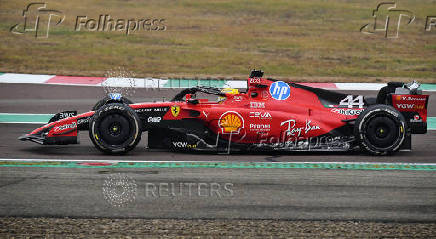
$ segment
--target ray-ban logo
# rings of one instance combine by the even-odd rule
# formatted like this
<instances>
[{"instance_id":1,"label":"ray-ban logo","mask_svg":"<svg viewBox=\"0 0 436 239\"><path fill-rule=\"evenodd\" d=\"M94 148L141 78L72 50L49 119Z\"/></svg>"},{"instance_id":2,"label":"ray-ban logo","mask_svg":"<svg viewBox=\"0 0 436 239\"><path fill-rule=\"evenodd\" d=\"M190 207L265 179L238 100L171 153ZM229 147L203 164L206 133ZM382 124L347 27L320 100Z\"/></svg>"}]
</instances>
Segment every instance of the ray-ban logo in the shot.
<instances>
[{"instance_id":1,"label":"ray-ban logo","mask_svg":"<svg viewBox=\"0 0 436 239\"><path fill-rule=\"evenodd\" d=\"M15 25L10 28L10 31L15 34L24 34L28 32L33 33L36 38L48 38L50 29L50 27L56 26L62 23L65 19L65 15L60 11L47 8L47 3L29 3L23 11L22 15L24 19L24 22Z\"/></svg>"}]
</instances>

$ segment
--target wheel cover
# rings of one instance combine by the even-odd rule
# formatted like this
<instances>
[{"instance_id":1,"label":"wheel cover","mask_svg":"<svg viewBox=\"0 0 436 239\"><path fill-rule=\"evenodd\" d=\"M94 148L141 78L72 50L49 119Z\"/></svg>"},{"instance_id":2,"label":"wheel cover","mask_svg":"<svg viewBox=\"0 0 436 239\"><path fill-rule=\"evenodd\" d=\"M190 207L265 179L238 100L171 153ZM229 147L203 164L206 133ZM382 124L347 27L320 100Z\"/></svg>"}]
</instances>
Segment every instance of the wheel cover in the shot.
<instances>
[{"instance_id":1,"label":"wheel cover","mask_svg":"<svg viewBox=\"0 0 436 239\"><path fill-rule=\"evenodd\" d=\"M369 119L366 125L365 133L365 137L368 142L372 145L378 148L388 148L396 144L396 143L399 138L400 132L400 128L396 121L390 117L386 116L380 117L381 116L376 117L374 116Z\"/></svg>"},{"instance_id":2,"label":"wheel cover","mask_svg":"<svg viewBox=\"0 0 436 239\"><path fill-rule=\"evenodd\" d=\"M124 115L116 114L110 114L101 119L100 127L98 129L101 140L108 144L113 146L122 145L129 139L132 131L132 126L130 122Z\"/></svg>"}]
</instances>

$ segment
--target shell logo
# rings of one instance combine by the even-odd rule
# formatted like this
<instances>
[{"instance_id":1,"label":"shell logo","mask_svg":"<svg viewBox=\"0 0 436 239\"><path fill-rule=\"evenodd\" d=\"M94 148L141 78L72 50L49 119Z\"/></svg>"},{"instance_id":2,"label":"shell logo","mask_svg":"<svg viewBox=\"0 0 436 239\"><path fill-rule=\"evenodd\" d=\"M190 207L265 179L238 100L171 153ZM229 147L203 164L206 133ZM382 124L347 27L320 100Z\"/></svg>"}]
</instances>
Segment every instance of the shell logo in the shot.
<instances>
[{"instance_id":1,"label":"shell logo","mask_svg":"<svg viewBox=\"0 0 436 239\"><path fill-rule=\"evenodd\" d=\"M244 120L240 114L234 111L228 111L221 115L221 116L219 120L218 121L218 127L222 129L221 130L223 134L239 134L241 129L244 128Z\"/></svg>"}]
</instances>

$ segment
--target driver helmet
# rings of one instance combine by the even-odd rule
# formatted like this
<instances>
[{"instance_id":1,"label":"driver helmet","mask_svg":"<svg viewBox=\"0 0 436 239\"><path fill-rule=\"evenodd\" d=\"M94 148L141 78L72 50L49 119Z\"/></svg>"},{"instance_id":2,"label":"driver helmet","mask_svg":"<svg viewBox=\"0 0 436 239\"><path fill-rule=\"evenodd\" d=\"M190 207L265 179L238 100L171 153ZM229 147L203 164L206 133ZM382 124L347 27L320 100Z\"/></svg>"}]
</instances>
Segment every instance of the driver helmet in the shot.
<instances>
[{"instance_id":1,"label":"driver helmet","mask_svg":"<svg viewBox=\"0 0 436 239\"><path fill-rule=\"evenodd\" d=\"M225 88L220 91L223 93L233 95L239 94L239 93L238 89L230 88ZM218 102L224 101L227 98L223 96L219 96L221 97L218 97Z\"/></svg>"}]
</instances>

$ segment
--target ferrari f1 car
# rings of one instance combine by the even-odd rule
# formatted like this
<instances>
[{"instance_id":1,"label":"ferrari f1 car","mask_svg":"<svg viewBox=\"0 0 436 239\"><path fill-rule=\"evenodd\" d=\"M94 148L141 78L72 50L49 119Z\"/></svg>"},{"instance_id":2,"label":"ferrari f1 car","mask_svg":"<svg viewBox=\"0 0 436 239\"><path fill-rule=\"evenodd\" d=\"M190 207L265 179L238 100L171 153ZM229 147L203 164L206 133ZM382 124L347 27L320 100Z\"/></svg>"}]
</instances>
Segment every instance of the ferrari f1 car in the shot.
<instances>
[{"instance_id":1,"label":"ferrari f1 car","mask_svg":"<svg viewBox=\"0 0 436 239\"><path fill-rule=\"evenodd\" d=\"M76 111L67 111L56 114L47 124L18 138L46 145L78 144L78 131L89 131L89 137L97 149L110 154L122 154L134 149L140 141L143 133L148 132L148 148L190 151L207 151L220 153L266 151L345 151L359 149L374 155L385 155L401 150L411 150L411 134L425 134L427 130L427 113L428 95L423 95L418 83L414 82L407 84L392 82L380 90L376 98L345 94L295 83L289 83L263 77L263 72L254 70L248 79L246 92L239 92L235 89L225 90L209 87L196 87L184 89L168 102L134 103L118 94L111 94L97 103L91 111L77 115ZM219 96L219 100L211 101L205 97L197 97L200 93Z\"/></svg>"}]
</instances>

